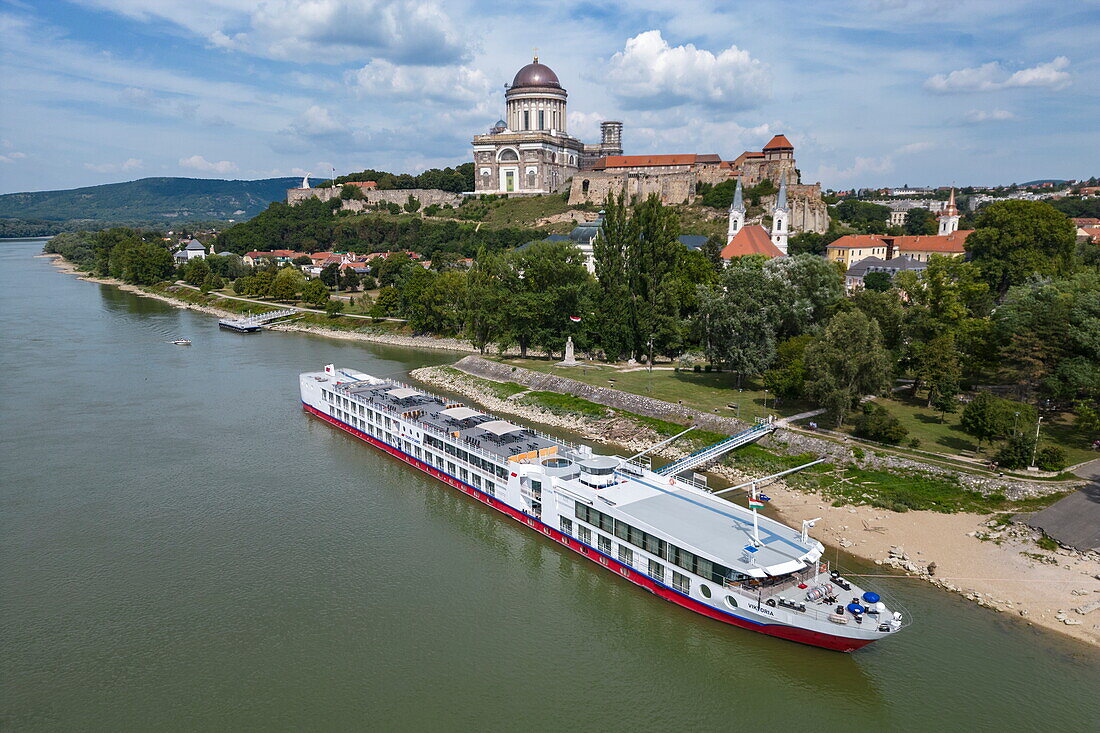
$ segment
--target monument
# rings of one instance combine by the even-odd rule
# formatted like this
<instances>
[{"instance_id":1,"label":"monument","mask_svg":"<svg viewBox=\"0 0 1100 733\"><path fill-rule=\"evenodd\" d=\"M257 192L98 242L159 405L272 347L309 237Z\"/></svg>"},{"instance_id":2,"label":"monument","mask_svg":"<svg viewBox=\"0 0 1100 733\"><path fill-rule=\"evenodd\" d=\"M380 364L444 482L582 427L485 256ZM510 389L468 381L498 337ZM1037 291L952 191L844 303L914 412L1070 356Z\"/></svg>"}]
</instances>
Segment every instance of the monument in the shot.
<instances>
[{"instance_id":1,"label":"monument","mask_svg":"<svg viewBox=\"0 0 1100 733\"><path fill-rule=\"evenodd\" d=\"M556 364L558 366L563 366L567 367L574 366L581 366L583 362L578 362L575 358L572 337L568 337L566 342L564 359Z\"/></svg>"}]
</instances>

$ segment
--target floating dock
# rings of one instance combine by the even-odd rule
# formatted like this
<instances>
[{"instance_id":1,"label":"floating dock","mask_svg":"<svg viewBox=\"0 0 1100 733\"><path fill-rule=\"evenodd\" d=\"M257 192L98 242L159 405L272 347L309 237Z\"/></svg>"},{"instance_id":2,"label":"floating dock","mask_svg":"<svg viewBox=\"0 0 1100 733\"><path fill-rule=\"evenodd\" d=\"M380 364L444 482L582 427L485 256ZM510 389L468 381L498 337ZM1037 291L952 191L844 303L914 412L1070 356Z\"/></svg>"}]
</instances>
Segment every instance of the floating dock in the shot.
<instances>
[{"instance_id":1,"label":"floating dock","mask_svg":"<svg viewBox=\"0 0 1100 733\"><path fill-rule=\"evenodd\" d=\"M276 311L236 318L227 318L219 320L218 324L220 328L240 333L253 333L261 331L263 327L279 319L288 317L298 313L297 309L285 309Z\"/></svg>"}]
</instances>

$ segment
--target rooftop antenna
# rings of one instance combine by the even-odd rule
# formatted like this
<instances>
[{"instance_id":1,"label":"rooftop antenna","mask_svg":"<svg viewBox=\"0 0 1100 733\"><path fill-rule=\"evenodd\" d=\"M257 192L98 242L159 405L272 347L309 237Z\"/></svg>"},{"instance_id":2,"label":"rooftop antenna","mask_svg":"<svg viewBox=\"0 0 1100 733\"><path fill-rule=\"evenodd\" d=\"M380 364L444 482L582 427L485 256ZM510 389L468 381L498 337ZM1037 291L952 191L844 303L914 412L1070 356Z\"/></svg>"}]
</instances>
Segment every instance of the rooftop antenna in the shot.
<instances>
[{"instance_id":1,"label":"rooftop antenna","mask_svg":"<svg viewBox=\"0 0 1100 733\"><path fill-rule=\"evenodd\" d=\"M534 47L533 50L533 63L539 63L539 59L538 52L539 51L538 47Z\"/></svg>"}]
</instances>

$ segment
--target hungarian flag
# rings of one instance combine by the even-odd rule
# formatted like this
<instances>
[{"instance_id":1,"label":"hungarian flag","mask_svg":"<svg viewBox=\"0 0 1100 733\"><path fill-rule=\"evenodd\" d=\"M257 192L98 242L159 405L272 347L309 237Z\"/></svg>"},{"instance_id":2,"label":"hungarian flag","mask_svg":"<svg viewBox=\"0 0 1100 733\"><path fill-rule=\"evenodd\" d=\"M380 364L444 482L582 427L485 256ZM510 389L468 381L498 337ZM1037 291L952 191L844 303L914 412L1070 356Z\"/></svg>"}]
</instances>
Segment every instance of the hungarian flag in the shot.
<instances>
[{"instance_id":1,"label":"hungarian flag","mask_svg":"<svg viewBox=\"0 0 1100 733\"><path fill-rule=\"evenodd\" d=\"M581 321L581 317L577 316L570 316L569 318L572 322L576 323Z\"/></svg>"},{"instance_id":2,"label":"hungarian flag","mask_svg":"<svg viewBox=\"0 0 1100 733\"><path fill-rule=\"evenodd\" d=\"M748 502L749 507L754 509L763 508L765 505L763 501L756 499L752 499L750 498Z\"/></svg>"}]
</instances>

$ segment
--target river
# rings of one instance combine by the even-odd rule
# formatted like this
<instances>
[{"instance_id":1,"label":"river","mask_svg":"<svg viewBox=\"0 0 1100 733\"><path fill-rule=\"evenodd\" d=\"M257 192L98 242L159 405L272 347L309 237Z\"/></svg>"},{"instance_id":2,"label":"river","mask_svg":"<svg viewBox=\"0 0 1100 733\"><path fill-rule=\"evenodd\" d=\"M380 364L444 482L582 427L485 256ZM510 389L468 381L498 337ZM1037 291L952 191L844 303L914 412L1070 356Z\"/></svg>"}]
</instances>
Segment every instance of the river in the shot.
<instances>
[{"instance_id":1,"label":"river","mask_svg":"<svg viewBox=\"0 0 1100 733\"><path fill-rule=\"evenodd\" d=\"M0 366L0 727L9 730L593 730L626 731L765 728L771 730L1096 730L1100 715L1100 657L1093 651L911 580L886 581L916 617L912 628L851 655L817 650L712 622L660 600L300 411L296 374L333 362L383 376L456 359L450 354L336 341L292 332L245 336L219 331L214 318L58 273L39 253L42 241L0 241ZM165 343L175 335L194 339L190 348Z\"/></svg>"}]
</instances>

